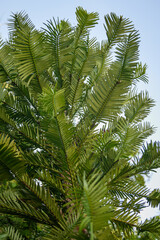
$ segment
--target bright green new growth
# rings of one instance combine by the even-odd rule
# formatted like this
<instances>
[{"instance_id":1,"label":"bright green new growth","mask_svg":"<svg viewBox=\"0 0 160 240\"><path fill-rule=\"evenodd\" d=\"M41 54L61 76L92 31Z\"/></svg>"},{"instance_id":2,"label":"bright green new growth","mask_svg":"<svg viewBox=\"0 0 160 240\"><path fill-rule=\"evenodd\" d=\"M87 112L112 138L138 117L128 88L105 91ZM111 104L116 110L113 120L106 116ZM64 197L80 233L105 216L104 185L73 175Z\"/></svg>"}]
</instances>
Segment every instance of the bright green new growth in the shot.
<instances>
[{"instance_id":1,"label":"bright green new growth","mask_svg":"<svg viewBox=\"0 0 160 240\"><path fill-rule=\"evenodd\" d=\"M142 174L146 174L160 167L160 148L158 143L150 143L144 146L145 140L154 132L154 128L144 120L155 103L146 92L138 93L133 89L138 81L148 82L145 74L146 66L139 63L139 35L130 21L122 16L119 17L112 13L105 16L105 22L106 40L99 44L95 38L90 39L89 32L98 22L98 13L89 13L80 7L76 9L77 25L73 28L67 20L49 20L41 30L36 30L33 24L25 13L14 14L9 22L9 42L1 42L0 55L0 182L0 210L2 218L7 215L11 220L4 223L2 239L10 238L15 240L24 239L68 239L72 240L95 239L136 239L134 235L143 232L146 236L157 237L160 233L160 222L157 217L142 223L138 220L140 211L144 208L146 200L153 208L160 205L160 194L159 190L150 191L145 185ZM33 223L32 235L23 231L17 223L20 217L23 225L28 220Z\"/></svg>"}]
</instances>

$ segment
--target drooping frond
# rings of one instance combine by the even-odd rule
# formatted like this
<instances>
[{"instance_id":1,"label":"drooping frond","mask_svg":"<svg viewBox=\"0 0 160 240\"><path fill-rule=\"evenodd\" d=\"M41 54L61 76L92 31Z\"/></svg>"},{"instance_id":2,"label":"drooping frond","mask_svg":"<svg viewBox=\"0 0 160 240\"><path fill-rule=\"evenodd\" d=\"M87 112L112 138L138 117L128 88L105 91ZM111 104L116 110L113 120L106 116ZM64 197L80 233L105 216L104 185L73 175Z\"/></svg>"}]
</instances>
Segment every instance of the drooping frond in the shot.
<instances>
[{"instance_id":1,"label":"drooping frond","mask_svg":"<svg viewBox=\"0 0 160 240\"><path fill-rule=\"evenodd\" d=\"M11 193L8 195L2 193L0 196L0 212L3 213L18 216L20 217L29 219L37 222L49 224L52 224L52 222L49 218L47 214L42 210L41 209L37 209L30 204L29 203L25 203L23 200L17 199L16 198L13 193Z\"/></svg>"},{"instance_id":2,"label":"drooping frond","mask_svg":"<svg viewBox=\"0 0 160 240\"><path fill-rule=\"evenodd\" d=\"M10 179L11 179L15 176L13 175L16 174L20 176L25 170L25 162L21 159L21 155L17 148L16 147L15 143L8 138L7 136L1 135L0 136L0 174L1 172L0 176L1 180Z\"/></svg>"},{"instance_id":3,"label":"drooping frond","mask_svg":"<svg viewBox=\"0 0 160 240\"><path fill-rule=\"evenodd\" d=\"M55 223L57 220L57 226L58 224L58 223L61 219L61 215L59 206L58 205L55 201L55 198L53 197L51 197L51 192L50 194L49 189L45 189L45 187L41 186L39 182L38 181L36 182L31 179L27 176L23 176L21 179L21 181L29 190L31 192L45 205L47 209L51 212L53 220L55 217Z\"/></svg>"}]
</instances>

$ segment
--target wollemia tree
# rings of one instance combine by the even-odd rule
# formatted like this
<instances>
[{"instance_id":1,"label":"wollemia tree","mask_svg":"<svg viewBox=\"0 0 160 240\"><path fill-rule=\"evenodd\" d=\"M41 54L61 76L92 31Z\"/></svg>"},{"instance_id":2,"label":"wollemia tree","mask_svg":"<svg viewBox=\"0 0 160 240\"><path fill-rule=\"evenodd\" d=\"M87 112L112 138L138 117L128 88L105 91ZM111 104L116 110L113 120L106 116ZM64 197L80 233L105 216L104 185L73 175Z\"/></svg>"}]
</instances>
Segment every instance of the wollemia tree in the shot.
<instances>
[{"instance_id":1,"label":"wollemia tree","mask_svg":"<svg viewBox=\"0 0 160 240\"><path fill-rule=\"evenodd\" d=\"M48 21L41 30L37 30L29 18L24 12L13 14L9 24L9 41L1 41L0 56L0 186L0 209L3 226L1 226L1 238L18 240L23 238L28 239L70 239L75 240L92 239L136 239L137 234L158 238L160 233L160 223L159 218L154 218L141 223L138 219L146 201L155 208L160 202L160 195L159 190L149 191L145 185L143 176L151 171L160 167L160 148L157 142L144 145L145 141L154 131L153 127L148 123L143 121L149 113L154 103L147 92L136 93L135 88L138 81L147 82L146 71L146 66L139 63L139 35L130 20L112 13L105 16L105 22L106 40L99 44L95 38L90 38L89 32L98 22L98 13L89 13L80 7L76 8L77 26L72 27L68 21L52 20Z\"/></svg>"}]
</instances>

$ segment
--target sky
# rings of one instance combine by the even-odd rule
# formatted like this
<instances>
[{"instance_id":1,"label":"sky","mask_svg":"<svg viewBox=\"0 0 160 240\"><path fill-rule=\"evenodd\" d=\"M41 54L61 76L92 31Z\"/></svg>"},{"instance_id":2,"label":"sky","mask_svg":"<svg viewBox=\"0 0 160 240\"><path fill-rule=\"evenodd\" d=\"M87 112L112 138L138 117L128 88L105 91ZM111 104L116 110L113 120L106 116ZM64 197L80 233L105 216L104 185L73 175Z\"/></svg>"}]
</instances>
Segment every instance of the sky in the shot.
<instances>
[{"instance_id":1,"label":"sky","mask_svg":"<svg viewBox=\"0 0 160 240\"><path fill-rule=\"evenodd\" d=\"M106 38L103 25L104 21L104 15L112 12L130 19L134 23L136 30L139 30L141 39L140 48L140 60L143 64L146 63L148 67L147 72L149 79L149 84L139 84L138 86L139 90L148 90L150 97L154 99L156 105L147 119L152 125L156 127L156 133L150 138L155 141L160 141L160 120L159 122L160 114L160 76L159 72L160 68L160 6L160 0L66 0L29 0L25 1L21 0L1 0L0 17L0 35L3 39L7 39L7 23L11 14L24 10L30 17L36 28L43 27L43 23L52 18L67 19L74 25L76 24L75 11L77 6L81 6L89 12L99 12L99 23L92 32L92 36L96 36L99 41L100 41ZM147 183L150 188L160 188L160 169L157 174L152 174ZM148 209L142 215L142 217L152 216L159 213L158 210Z\"/></svg>"}]
</instances>

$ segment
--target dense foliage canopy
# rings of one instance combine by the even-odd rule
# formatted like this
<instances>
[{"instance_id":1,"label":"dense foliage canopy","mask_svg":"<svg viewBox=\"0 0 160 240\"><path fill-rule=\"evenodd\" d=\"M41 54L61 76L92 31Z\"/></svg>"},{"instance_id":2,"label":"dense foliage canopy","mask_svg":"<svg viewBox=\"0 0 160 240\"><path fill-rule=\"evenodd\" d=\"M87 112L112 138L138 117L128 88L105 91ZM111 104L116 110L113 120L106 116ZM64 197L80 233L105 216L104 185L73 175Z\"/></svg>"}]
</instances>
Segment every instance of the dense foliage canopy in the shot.
<instances>
[{"instance_id":1,"label":"dense foliage canopy","mask_svg":"<svg viewBox=\"0 0 160 240\"><path fill-rule=\"evenodd\" d=\"M92 239L138 239L138 235L142 233L142 239L159 238L160 230L160 218L153 218L142 223L139 219L141 210L148 204L156 208L160 203L160 194L159 190L150 191L145 185L143 176L160 167L160 147L158 143L144 144L147 138L154 132L154 128L144 120L149 113L154 103L147 92L136 93L136 85L138 81L147 82L146 69L139 61L139 33L135 30L131 21L121 16L117 16L113 13L105 16L104 26L106 33L106 40L98 43L96 38L90 38L90 30L98 23L98 13L89 13L79 6L76 10L77 25L73 27L68 21L53 19L47 22L41 30L37 30L29 18L24 12L13 14L9 22L9 41L1 41L0 56L0 185L1 239L70 239L75 240Z\"/></svg>"}]
</instances>

